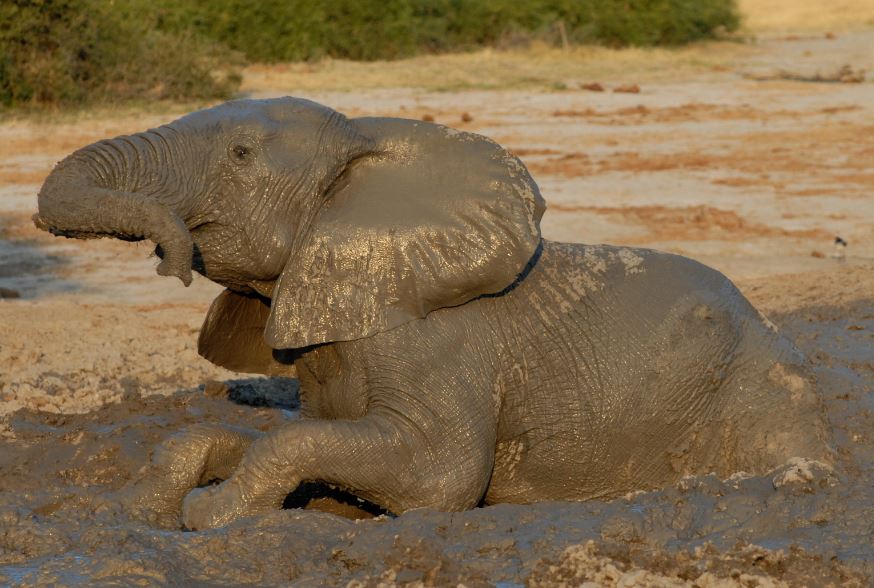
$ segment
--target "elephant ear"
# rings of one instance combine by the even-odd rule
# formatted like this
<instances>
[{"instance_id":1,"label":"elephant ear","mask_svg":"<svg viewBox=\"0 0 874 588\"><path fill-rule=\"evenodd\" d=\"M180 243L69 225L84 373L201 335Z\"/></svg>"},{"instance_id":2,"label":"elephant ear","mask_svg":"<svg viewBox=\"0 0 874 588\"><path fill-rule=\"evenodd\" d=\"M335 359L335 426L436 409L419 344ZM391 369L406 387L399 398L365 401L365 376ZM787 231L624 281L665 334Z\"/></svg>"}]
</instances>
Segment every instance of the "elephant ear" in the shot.
<instances>
[{"instance_id":1,"label":"elephant ear","mask_svg":"<svg viewBox=\"0 0 874 588\"><path fill-rule=\"evenodd\" d=\"M519 159L485 137L452 130L441 126L399 119L358 119L353 122L364 135L374 139L374 150L350 162L331 188L303 243L290 257L272 294L272 306L265 333L266 342L273 348L296 348L332 341L354 340L383 332L424 316L436 309L458 305L485 294L498 293L516 282L540 244L539 221L545 207L536 185Z\"/></svg>"},{"instance_id":2,"label":"elephant ear","mask_svg":"<svg viewBox=\"0 0 874 588\"><path fill-rule=\"evenodd\" d=\"M198 340L198 353L214 364L237 372L254 373L275 376L294 376L293 355L290 350L281 350L271 349L264 341L263 334L270 311L269 301L257 295L245 295L226 289L213 302L208 312Z\"/></svg>"}]
</instances>

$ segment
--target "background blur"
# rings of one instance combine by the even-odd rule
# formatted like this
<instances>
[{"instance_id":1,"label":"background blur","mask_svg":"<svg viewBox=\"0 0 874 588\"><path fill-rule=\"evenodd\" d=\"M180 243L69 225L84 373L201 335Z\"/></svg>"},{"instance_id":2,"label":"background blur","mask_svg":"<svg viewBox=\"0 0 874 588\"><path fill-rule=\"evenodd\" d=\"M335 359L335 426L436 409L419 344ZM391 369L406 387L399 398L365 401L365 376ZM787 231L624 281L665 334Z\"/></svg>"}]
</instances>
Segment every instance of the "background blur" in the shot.
<instances>
[{"instance_id":1,"label":"background blur","mask_svg":"<svg viewBox=\"0 0 874 588\"><path fill-rule=\"evenodd\" d=\"M328 57L357 60L398 59L415 55L465 51L485 47L519 47L538 41L554 46L587 43L621 46L678 45L737 30L739 15L732 0L383 0L215 0L5 0L0 7L0 103L10 106L30 104L68 104L147 96L155 98L217 98L230 96L240 85L240 64L257 62L310 61Z\"/></svg>"}]
</instances>

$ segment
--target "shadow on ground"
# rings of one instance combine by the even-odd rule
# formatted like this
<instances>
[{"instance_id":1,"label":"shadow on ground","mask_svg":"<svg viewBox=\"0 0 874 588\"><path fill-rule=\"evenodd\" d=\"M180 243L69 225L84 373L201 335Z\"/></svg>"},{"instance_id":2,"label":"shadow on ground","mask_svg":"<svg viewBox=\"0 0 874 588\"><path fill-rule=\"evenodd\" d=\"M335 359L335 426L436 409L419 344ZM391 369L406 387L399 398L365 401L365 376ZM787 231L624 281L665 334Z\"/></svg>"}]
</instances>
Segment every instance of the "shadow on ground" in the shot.
<instances>
[{"instance_id":1,"label":"shadow on ground","mask_svg":"<svg viewBox=\"0 0 874 588\"><path fill-rule=\"evenodd\" d=\"M70 262L64 257L47 252L37 241L28 239L10 240L0 238L0 288L6 294L1 297L18 297L28 299L51 293L70 292L78 289L76 282L59 278L55 273Z\"/></svg>"}]
</instances>

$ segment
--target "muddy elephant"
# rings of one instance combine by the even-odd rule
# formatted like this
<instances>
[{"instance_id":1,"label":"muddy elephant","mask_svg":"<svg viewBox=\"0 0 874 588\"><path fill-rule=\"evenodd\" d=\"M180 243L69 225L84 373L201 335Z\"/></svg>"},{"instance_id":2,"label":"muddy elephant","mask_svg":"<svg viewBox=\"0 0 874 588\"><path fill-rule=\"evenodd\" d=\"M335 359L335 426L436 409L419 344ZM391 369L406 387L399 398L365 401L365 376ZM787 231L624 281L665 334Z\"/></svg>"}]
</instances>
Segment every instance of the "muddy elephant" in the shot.
<instances>
[{"instance_id":1,"label":"muddy elephant","mask_svg":"<svg viewBox=\"0 0 874 588\"><path fill-rule=\"evenodd\" d=\"M188 115L158 129L99 142L76 151L58 164L41 188L36 225L59 236L152 239L162 260L156 271L191 282L191 268L227 288L210 307L200 336L199 352L211 362L242 372L283 375L293 366L301 383L302 418L266 435L214 426L197 427L170 438L156 450L139 486L156 507L182 515L185 526L196 529L222 526L241 517L280 508L286 495L304 482L315 481L347 490L396 514L419 507L461 511L483 503L605 499L702 473L764 472L796 456L829 460L828 436L820 401L799 354L750 304L725 276L688 258L643 249L551 242L540 237L539 221L546 207L534 181L518 158L485 137L424 122L389 118L351 118L305 99L237 100Z\"/></svg>"}]
</instances>

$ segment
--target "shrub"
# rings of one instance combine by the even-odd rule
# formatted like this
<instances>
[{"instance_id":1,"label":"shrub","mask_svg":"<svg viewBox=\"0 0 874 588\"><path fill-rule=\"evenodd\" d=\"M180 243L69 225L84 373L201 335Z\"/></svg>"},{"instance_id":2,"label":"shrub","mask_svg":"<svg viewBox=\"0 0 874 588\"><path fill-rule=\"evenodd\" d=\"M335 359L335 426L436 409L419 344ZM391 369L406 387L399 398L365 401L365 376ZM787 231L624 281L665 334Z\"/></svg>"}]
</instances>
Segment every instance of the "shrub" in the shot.
<instances>
[{"instance_id":1,"label":"shrub","mask_svg":"<svg viewBox=\"0 0 874 588\"><path fill-rule=\"evenodd\" d=\"M260 0L159 0L162 27L176 32L192 28L243 53L251 60L268 62L309 60L327 56L359 60L391 59L424 52L445 52L497 45L510 36L559 42L556 23L562 22L569 38L576 42L636 45L680 44L714 36L720 30L736 30L739 20L735 0Z\"/></svg>"},{"instance_id":2,"label":"shrub","mask_svg":"<svg viewBox=\"0 0 874 588\"><path fill-rule=\"evenodd\" d=\"M637 0L630 3L612 0L597 0L591 25L591 37L598 41L613 46L634 45L641 46L664 45L678 45L712 37L721 30L735 31L740 24L738 12L734 2L707 0Z\"/></svg>"},{"instance_id":3,"label":"shrub","mask_svg":"<svg viewBox=\"0 0 874 588\"><path fill-rule=\"evenodd\" d=\"M35 105L68 105L112 99L152 98L166 99L217 98L228 96L239 85L239 76L225 65L234 63L231 54L219 45L190 33L171 34L156 28L153 15L147 4L133 1L113 3L96 0L3 0L0 4L0 105L9 106Z\"/></svg>"}]
</instances>

